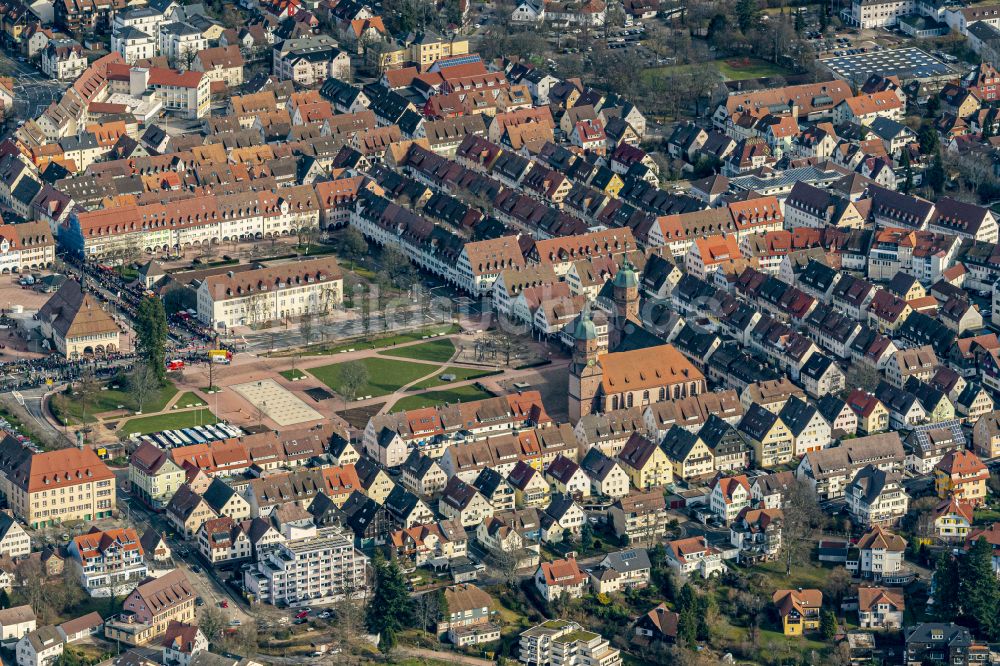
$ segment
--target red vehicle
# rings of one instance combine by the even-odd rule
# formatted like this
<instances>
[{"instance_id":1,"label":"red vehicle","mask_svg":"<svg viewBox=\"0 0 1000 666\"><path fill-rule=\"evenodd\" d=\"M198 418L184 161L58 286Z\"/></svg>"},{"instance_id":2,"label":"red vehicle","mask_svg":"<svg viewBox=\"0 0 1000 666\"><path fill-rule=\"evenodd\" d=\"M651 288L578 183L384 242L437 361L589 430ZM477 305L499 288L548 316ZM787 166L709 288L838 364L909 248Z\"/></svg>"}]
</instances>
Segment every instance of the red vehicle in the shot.
<instances>
[{"instance_id":1,"label":"red vehicle","mask_svg":"<svg viewBox=\"0 0 1000 666\"><path fill-rule=\"evenodd\" d=\"M295 617L297 619L303 619L307 617L308 616L308 612L307 610L303 610L296 614Z\"/></svg>"},{"instance_id":2,"label":"red vehicle","mask_svg":"<svg viewBox=\"0 0 1000 666\"><path fill-rule=\"evenodd\" d=\"M167 371L175 371L184 369L184 364L183 360L176 359L174 360L167 361L166 366Z\"/></svg>"},{"instance_id":3,"label":"red vehicle","mask_svg":"<svg viewBox=\"0 0 1000 666\"><path fill-rule=\"evenodd\" d=\"M229 606L228 602L227 600L223 600L220 602L220 606L223 608L228 608Z\"/></svg>"}]
</instances>

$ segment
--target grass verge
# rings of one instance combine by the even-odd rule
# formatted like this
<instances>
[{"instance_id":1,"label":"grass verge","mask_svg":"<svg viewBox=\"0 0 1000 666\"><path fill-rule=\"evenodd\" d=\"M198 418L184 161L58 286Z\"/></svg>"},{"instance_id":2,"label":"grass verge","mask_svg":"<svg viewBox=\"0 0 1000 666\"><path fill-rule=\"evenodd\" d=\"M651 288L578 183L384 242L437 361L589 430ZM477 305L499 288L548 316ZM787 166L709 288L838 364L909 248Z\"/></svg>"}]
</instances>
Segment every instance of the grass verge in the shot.
<instances>
[{"instance_id":1,"label":"grass verge","mask_svg":"<svg viewBox=\"0 0 1000 666\"><path fill-rule=\"evenodd\" d=\"M91 396L88 404L84 405L82 393L74 395L63 392L52 396L49 408L62 425L89 423L96 421L95 414L123 409L135 411L139 408L134 393L123 387L114 389L110 388L98 391ZM168 383L150 395L143 407L144 412L157 412L163 410L168 402L178 391L175 385Z\"/></svg>"},{"instance_id":2,"label":"grass verge","mask_svg":"<svg viewBox=\"0 0 1000 666\"><path fill-rule=\"evenodd\" d=\"M381 351L380 354L389 356L442 363L449 362L456 350L455 346L449 338L440 338L425 343L399 348Z\"/></svg>"},{"instance_id":3,"label":"grass verge","mask_svg":"<svg viewBox=\"0 0 1000 666\"><path fill-rule=\"evenodd\" d=\"M393 412L415 409L447 403L468 402L493 397L492 394L474 385L467 385L444 391L432 391L422 394L404 398L395 403L392 409Z\"/></svg>"},{"instance_id":4,"label":"grass verge","mask_svg":"<svg viewBox=\"0 0 1000 666\"><path fill-rule=\"evenodd\" d=\"M200 409L189 411L168 413L145 417L132 418L125 422L118 431L120 435L127 436L135 433L142 434L167 430L185 428L202 425L211 425L218 422L218 418L208 409Z\"/></svg>"},{"instance_id":5,"label":"grass verge","mask_svg":"<svg viewBox=\"0 0 1000 666\"><path fill-rule=\"evenodd\" d=\"M441 369L441 371L432 377L422 380L408 389L410 391L422 390L442 386L448 386L454 382L464 381L502 373L494 370L469 368L448 366ZM455 378L452 382L448 382L441 380L441 376L447 374L453 374Z\"/></svg>"},{"instance_id":6,"label":"grass verge","mask_svg":"<svg viewBox=\"0 0 1000 666\"><path fill-rule=\"evenodd\" d=\"M207 403L203 399L193 392L187 392L183 394L175 401L174 406L178 409L193 407L207 406Z\"/></svg>"}]
</instances>

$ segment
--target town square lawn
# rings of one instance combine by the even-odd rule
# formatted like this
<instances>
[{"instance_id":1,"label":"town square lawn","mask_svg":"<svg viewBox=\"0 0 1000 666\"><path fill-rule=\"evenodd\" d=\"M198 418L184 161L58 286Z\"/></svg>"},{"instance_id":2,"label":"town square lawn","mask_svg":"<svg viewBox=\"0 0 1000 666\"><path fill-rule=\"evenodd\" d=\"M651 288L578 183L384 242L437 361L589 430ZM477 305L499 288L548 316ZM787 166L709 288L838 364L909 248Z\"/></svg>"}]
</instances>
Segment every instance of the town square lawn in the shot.
<instances>
[{"instance_id":1,"label":"town square lawn","mask_svg":"<svg viewBox=\"0 0 1000 666\"><path fill-rule=\"evenodd\" d=\"M392 393L409 383L435 372L435 366L377 357L369 357L352 362L360 363L366 367L369 376L367 384L358 390L356 397L379 396ZM339 394L343 395L340 373L346 362L311 368L308 372Z\"/></svg>"},{"instance_id":2,"label":"town square lawn","mask_svg":"<svg viewBox=\"0 0 1000 666\"><path fill-rule=\"evenodd\" d=\"M378 353L383 355L443 363L449 361L455 353L456 349L452 341L447 338L440 338L425 343L399 348L384 350Z\"/></svg>"}]
</instances>

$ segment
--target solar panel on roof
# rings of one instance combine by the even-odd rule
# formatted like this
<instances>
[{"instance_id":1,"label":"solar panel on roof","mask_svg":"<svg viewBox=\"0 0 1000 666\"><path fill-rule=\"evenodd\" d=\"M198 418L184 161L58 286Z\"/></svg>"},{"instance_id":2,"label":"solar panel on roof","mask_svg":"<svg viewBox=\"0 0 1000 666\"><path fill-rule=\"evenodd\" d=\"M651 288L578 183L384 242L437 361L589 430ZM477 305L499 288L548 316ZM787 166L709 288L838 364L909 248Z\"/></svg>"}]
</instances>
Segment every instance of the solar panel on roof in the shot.
<instances>
[{"instance_id":1,"label":"solar panel on roof","mask_svg":"<svg viewBox=\"0 0 1000 666\"><path fill-rule=\"evenodd\" d=\"M479 55L470 54L469 55L457 56L453 58L449 58L446 62L439 62L438 66L442 69L448 67L479 62L482 60Z\"/></svg>"}]
</instances>

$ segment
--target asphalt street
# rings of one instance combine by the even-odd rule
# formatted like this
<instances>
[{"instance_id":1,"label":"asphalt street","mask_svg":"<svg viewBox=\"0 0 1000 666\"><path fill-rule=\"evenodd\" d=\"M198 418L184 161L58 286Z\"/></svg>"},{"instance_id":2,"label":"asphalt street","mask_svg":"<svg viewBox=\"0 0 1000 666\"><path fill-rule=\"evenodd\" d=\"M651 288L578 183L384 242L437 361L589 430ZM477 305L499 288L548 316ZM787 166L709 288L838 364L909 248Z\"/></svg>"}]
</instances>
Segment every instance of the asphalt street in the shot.
<instances>
[{"instance_id":1,"label":"asphalt street","mask_svg":"<svg viewBox=\"0 0 1000 666\"><path fill-rule=\"evenodd\" d=\"M21 62L4 52L0 52L0 71L11 72L15 79L15 96L14 109L15 117L20 120L38 117L53 101L57 101L68 86L67 82L53 81L29 63Z\"/></svg>"}]
</instances>

